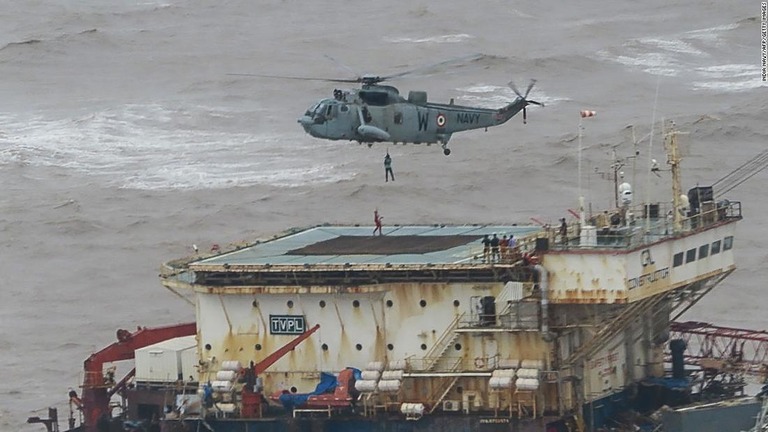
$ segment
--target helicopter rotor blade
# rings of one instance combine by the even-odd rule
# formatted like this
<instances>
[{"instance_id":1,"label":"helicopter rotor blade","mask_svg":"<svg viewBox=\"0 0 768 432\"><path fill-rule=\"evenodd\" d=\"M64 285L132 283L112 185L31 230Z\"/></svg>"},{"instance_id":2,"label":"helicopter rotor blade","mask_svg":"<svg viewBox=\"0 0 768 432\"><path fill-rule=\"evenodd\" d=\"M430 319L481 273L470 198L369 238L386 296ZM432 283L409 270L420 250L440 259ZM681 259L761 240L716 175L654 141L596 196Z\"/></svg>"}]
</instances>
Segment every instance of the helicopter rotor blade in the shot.
<instances>
[{"instance_id":1,"label":"helicopter rotor blade","mask_svg":"<svg viewBox=\"0 0 768 432\"><path fill-rule=\"evenodd\" d=\"M528 95L535 84L536 82L536 80L532 79L528 86L524 96L523 99L527 98Z\"/></svg>"},{"instance_id":2,"label":"helicopter rotor blade","mask_svg":"<svg viewBox=\"0 0 768 432\"><path fill-rule=\"evenodd\" d=\"M361 78L347 79L322 78L308 77L287 76L275 75L254 74L244 73L229 73L226 75L235 76L262 77L265 78L288 79L294 80L317 81L331 82L348 83L357 83L361 82Z\"/></svg>"},{"instance_id":3,"label":"helicopter rotor blade","mask_svg":"<svg viewBox=\"0 0 768 432\"><path fill-rule=\"evenodd\" d=\"M513 81L510 81L509 83L508 81L508 85L519 98L524 99L526 98L520 92L516 86Z\"/></svg>"},{"instance_id":4,"label":"helicopter rotor blade","mask_svg":"<svg viewBox=\"0 0 768 432\"><path fill-rule=\"evenodd\" d=\"M332 62L336 65L348 72L353 76L357 77L356 80L361 80L362 75L357 71L355 71L350 67L344 64L333 57L329 56L331 55L324 54L324 57L331 61Z\"/></svg>"},{"instance_id":5,"label":"helicopter rotor blade","mask_svg":"<svg viewBox=\"0 0 768 432\"><path fill-rule=\"evenodd\" d=\"M457 66L476 61L487 57L483 54L480 53L451 59L433 64L420 67L406 71L381 77L377 77L378 82L395 78L399 78L408 75L412 75L427 74L432 71L441 68L453 65Z\"/></svg>"}]
</instances>

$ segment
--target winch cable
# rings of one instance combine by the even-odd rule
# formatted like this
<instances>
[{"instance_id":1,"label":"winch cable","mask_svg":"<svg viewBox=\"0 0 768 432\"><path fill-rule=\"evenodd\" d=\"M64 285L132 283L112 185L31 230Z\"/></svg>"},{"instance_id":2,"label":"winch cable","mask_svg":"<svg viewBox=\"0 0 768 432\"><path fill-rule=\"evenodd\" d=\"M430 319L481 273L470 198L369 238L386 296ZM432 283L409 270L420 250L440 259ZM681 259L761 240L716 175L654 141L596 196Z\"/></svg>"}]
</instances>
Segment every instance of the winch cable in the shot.
<instances>
[{"instance_id":1,"label":"winch cable","mask_svg":"<svg viewBox=\"0 0 768 432\"><path fill-rule=\"evenodd\" d=\"M768 150L765 150L755 157L746 162L725 176L715 182L712 186L716 196L722 196L740 185L744 182L768 167Z\"/></svg>"}]
</instances>

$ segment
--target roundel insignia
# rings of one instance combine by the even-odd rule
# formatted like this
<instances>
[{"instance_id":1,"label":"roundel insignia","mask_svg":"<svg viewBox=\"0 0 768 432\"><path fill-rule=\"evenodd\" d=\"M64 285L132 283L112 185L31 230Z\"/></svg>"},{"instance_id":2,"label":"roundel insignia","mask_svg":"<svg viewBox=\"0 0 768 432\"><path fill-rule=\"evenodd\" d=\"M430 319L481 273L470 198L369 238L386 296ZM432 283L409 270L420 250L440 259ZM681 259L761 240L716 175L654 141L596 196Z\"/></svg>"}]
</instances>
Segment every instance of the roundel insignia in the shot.
<instances>
[{"instance_id":1,"label":"roundel insignia","mask_svg":"<svg viewBox=\"0 0 768 432\"><path fill-rule=\"evenodd\" d=\"M444 114L440 113L439 113L436 118L436 122L439 128L440 127L444 127L446 123L446 118Z\"/></svg>"}]
</instances>

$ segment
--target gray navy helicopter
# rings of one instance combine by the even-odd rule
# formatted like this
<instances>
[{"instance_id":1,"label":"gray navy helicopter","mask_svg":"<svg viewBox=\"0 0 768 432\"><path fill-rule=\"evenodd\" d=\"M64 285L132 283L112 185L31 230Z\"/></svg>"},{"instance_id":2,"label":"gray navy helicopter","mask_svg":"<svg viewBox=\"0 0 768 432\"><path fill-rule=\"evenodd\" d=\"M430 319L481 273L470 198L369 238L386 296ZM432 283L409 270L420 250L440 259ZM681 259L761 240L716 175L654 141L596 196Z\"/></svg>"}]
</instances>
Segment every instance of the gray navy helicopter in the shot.
<instances>
[{"instance_id":1,"label":"gray navy helicopter","mask_svg":"<svg viewBox=\"0 0 768 432\"><path fill-rule=\"evenodd\" d=\"M452 152L447 145L454 133L468 130L485 128L502 125L522 110L524 124L527 119L526 107L532 103L543 107L542 103L526 99L536 81L531 81L523 95L512 82L508 84L517 96L515 100L500 109L455 105L452 98L448 104L428 102L426 91L410 91L407 99L401 96L398 89L389 85L380 85L384 81L401 77L428 68L455 63L455 59L430 66L386 76L366 75L351 79L340 79L255 75L263 77L362 84L360 89L335 89L332 98L322 99L309 108L298 120L306 132L313 137L330 140L347 140L372 145L377 142L427 144L440 143L446 156ZM475 60L483 56L472 56ZM255 74L236 74L253 76Z\"/></svg>"}]
</instances>

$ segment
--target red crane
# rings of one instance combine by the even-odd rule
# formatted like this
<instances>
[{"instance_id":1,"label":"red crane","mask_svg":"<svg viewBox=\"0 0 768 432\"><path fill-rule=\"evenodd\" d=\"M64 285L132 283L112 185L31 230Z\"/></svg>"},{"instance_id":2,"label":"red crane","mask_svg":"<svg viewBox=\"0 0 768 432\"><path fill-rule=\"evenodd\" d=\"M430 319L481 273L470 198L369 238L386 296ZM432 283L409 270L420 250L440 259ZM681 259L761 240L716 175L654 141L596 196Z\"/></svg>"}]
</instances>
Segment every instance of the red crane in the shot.
<instances>
[{"instance_id":1,"label":"red crane","mask_svg":"<svg viewBox=\"0 0 768 432\"><path fill-rule=\"evenodd\" d=\"M716 326L708 323L688 321L689 322L672 322L670 326L670 339L683 339L688 347L685 356L686 363L696 365L705 368L718 363L732 370L738 370L748 374L764 377L768 365L768 332L762 331Z\"/></svg>"},{"instance_id":2,"label":"red crane","mask_svg":"<svg viewBox=\"0 0 768 432\"><path fill-rule=\"evenodd\" d=\"M133 359L136 350L163 341L179 337L196 335L196 323L181 324L154 328L139 328L134 334L122 329L117 331L117 337L118 341L91 355L84 363L84 381L81 401L74 395L75 403L82 407L84 414L84 432L96 432L99 421L109 420L110 414L109 404L112 396L125 389L126 385L135 373L135 369L131 370L123 379L116 383L111 380L105 380L103 367L104 363ZM300 335L253 366L254 374L260 374L320 328L319 324ZM257 405L261 403L261 394L254 393L252 398Z\"/></svg>"},{"instance_id":3,"label":"red crane","mask_svg":"<svg viewBox=\"0 0 768 432\"><path fill-rule=\"evenodd\" d=\"M111 382L105 382L103 367L104 363L125 360L133 359L137 349L174 338L192 335L196 335L196 322L153 328L140 328L134 333L121 329L116 332L118 341L91 355L84 363L84 378L82 396L85 432L95 432L100 418L104 417L109 418L110 414L109 404L112 395L125 388L126 383L135 373L135 369L131 370L121 381L116 384Z\"/></svg>"}]
</instances>

